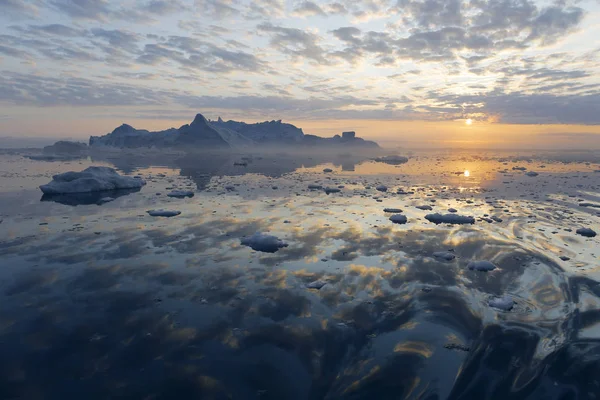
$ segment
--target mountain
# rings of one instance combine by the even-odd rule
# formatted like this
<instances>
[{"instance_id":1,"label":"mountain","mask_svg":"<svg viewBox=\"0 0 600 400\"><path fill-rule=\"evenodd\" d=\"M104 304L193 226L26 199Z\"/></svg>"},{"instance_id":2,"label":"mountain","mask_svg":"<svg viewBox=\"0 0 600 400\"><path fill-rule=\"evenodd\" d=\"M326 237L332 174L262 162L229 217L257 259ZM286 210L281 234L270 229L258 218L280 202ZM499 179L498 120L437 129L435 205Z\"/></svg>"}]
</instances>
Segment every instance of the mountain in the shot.
<instances>
[{"instance_id":1,"label":"mountain","mask_svg":"<svg viewBox=\"0 0 600 400\"><path fill-rule=\"evenodd\" d=\"M378 148L377 143L358 138L354 132L345 132L332 138L324 138L313 135L307 135L299 128L291 124L284 123L280 120L250 124L234 121L224 121L220 118L216 121L207 120L203 115L197 114L191 124L187 124L180 127L154 132L136 129L129 125L123 124L107 135L90 137L89 143L91 147L147 148L154 147L161 148L166 147L204 149L224 149L231 148L238 149L271 146L283 147L287 146L302 147L357 147Z\"/></svg>"}]
</instances>

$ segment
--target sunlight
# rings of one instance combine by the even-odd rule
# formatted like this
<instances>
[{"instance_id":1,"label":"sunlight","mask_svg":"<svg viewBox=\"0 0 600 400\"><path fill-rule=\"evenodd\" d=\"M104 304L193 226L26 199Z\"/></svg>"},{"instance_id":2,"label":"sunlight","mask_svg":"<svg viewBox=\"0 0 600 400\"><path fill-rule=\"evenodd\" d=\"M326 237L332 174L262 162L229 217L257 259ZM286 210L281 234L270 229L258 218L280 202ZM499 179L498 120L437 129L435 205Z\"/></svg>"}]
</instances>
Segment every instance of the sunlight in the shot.
<instances>
[{"instance_id":1,"label":"sunlight","mask_svg":"<svg viewBox=\"0 0 600 400\"><path fill-rule=\"evenodd\" d=\"M466 119L465 123L467 124L465 125L472 125L473 121L473 120L469 118L470 119Z\"/></svg>"},{"instance_id":2,"label":"sunlight","mask_svg":"<svg viewBox=\"0 0 600 400\"><path fill-rule=\"evenodd\" d=\"M469 170L465 170L464 172L464 176L466 177L470 177L470 172Z\"/></svg>"}]
</instances>

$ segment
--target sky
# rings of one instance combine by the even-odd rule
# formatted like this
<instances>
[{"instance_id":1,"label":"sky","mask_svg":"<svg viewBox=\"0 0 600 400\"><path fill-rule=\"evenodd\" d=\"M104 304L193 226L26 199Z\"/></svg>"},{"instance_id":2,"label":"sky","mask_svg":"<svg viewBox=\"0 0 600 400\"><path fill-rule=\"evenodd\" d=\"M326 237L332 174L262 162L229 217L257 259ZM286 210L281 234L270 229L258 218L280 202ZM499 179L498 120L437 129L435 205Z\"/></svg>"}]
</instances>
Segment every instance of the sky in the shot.
<instances>
[{"instance_id":1,"label":"sky","mask_svg":"<svg viewBox=\"0 0 600 400\"><path fill-rule=\"evenodd\" d=\"M125 122L138 128L157 130L189 123L198 111L208 118L234 119L249 122L278 119L293 123L308 133L330 136L351 129L364 138L409 144L528 146L600 146L600 0L358 0L306 1L258 0L0 0L0 136L85 138L106 133Z\"/></svg>"}]
</instances>

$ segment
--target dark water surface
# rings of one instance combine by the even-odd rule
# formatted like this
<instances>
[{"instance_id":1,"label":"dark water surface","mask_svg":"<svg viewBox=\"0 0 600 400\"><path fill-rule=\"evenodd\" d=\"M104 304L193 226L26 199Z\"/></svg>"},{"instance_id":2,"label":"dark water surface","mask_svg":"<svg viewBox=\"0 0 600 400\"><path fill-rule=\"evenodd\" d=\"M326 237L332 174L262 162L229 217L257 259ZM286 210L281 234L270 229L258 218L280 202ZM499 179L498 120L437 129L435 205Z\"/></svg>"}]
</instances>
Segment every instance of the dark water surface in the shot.
<instances>
[{"instance_id":1,"label":"dark water surface","mask_svg":"<svg viewBox=\"0 0 600 400\"><path fill-rule=\"evenodd\" d=\"M56 162L33 161L14 154L0 157L0 399L565 399L600 399L600 240L575 234L583 226L600 232L600 164L593 154L563 159L552 155L436 154L414 154L406 164L396 166L345 155L325 158L282 154L255 156L164 156L114 155L78 161ZM143 176L149 183L139 191L107 194L116 200L103 204L96 195L43 197L37 186L48 182L54 173L83 169L91 165L115 166L122 173ZM240 244L242 238L265 231L289 244L275 253L258 252ZM475 217L474 225L433 224L424 217L432 212L447 214L451 207L460 215ZM467 269L468 262L487 259L499 267L490 273ZM383 208L400 208L408 219L407 225L392 224ZM181 215L169 219L150 217L145 211L160 208L181 211ZM502 297L512 299L514 307L507 312L490 306L488 301ZM194 190L195 197L182 199L166 197L172 189ZM309 184L340 188L339 194L307 189ZM456 257L448 262L432 254L450 250ZM319 289L306 287L317 280L325 284ZM387 193L375 189L385 184ZM416 208L428 204L432 211Z\"/></svg>"}]
</instances>

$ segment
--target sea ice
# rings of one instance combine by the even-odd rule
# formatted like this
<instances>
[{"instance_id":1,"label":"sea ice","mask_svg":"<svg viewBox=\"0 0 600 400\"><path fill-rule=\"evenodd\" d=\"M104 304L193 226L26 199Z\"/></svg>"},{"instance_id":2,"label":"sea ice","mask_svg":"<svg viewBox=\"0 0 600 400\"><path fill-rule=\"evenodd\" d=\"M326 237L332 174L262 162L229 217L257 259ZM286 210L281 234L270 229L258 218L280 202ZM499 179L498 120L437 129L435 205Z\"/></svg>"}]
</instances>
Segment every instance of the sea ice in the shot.
<instances>
[{"instance_id":1,"label":"sea ice","mask_svg":"<svg viewBox=\"0 0 600 400\"><path fill-rule=\"evenodd\" d=\"M324 190L326 194L337 193L341 192L342 191L338 188L336 188L326 187Z\"/></svg>"},{"instance_id":2,"label":"sea ice","mask_svg":"<svg viewBox=\"0 0 600 400\"><path fill-rule=\"evenodd\" d=\"M577 229L576 233L582 236L592 238L596 236L597 234L595 231L589 228L579 228L581 229Z\"/></svg>"},{"instance_id":3,"label":"sea ice","mask_svg":"<svg viewBox=\"0 0 600 400\"><path fill-rule=\"evenodd\" d=\"M319 290L326 285L327 285L327 282L320 280L318 280L307 284L306 287L310 289L315 289Z\"/></svg>"},{"instance_id":4,"label":"sea ice","mask_svg":"<svg viewBox=\"0 0 600 400\"><path fill-rule=\"evenodd\" d=\"M174 190L167 194L168 197L180 198L191 197L189 198L194 197L194 193L193 191L185 190Z\"/></svg>"},{"instance_id":5,"label":"sea ice","mask_svg":"<svg viewBox=\"0 0 600 400\"><path fill-rule=\"evenodd\" d=\"M253 250L258 251L270 253L274 253L281 248L288 247L288 244L281 240L275 236L257 232L251 236L246 238L241 239L241 244L252 248Z\"/></svg>"},{"instance_id":6,"label":"sea ice","mask_svg":"<svg viewBox=\"0 0 600 400\"><path fill-rule=\"evenodd\" d=\"M399 214L395 214L390 217L389 220L396 224L406 224L407 222L407 217L403 215Z\"/></svg>"},{"instance_id":7,"label":"sea ice","mask_svg":"<svg viewBox=\"0 0 600 400\"><path fill-rule=\"evenodd\" d=\"M434 258L441 259L447 261L451 261L455 259L456 257L457 256L453 253L448 251L443 251L439 252L435 252L432 254Z\"/></svg>"},{"instance_id":8,"label":"sea ice","mask_svg":"<svg viewBox=\"0 0 600 400\"><path fill-rule=\"evenodd\" d=\"M404 211L402 209L394 208L385 208L383 211L386 213L400 213Z\"/></svg>"},{"instance_id":9,"label":"sea ice","mask_svg":"<svg viewBox=\"0 0 600 400\"><path fill-rule=\"evenodd\" d=\"M44 194L55 194L78 193L94 192L125 189L140 188L147 183L142 179L119 175L115 169L107 167L96 167L92 166L80 172L72 171L54 175L52 181L45 185L41 185L40 188Z\"/></svg>"},{"instance_id":10,"label":"sea ice","mask_svg":"<svg viewBox=\"0 0 600 400\"><path fill-rule=\"evenodd\" d=\"M161 210L150 210L146 212L151 216L156 217L166 217L168 218L180 215L182 211L169 210L165 210L159 209Z\"/></svg>"},{"instance_id":11,"label":"sea ice","mask_svg":"<svg viewBox=\"0 0 600 400\"><path fill-rule=\"evenodd\" d=\"M424 218L433 223L438 224L446 223L449 224L474 224L476 220L472 217L468 216L464 216L453 214L446 214L444 215L437 213L433 214L428 214Z\"/></svg>"},{"instance_id":12,"label":"sea ice","mask_svg":"<svg viewBox=\"0 0 600 400\"><path fill-rule=\"evenodd\" d=\"M426 210L431 211L432 209L432 207L428 205L423 205L421 206L416 206L416 208L422 210Z\"/></svg>"},{"instance_id":13,"label":"sea ice","mask_svg":"<svg viewBox=\"0 0 600 400\"><path fill-rule=\"evenodd\" d=\"M508 296L502 296L504 297L497 298L493 298L488 301L488 305L491 307L505 311L509 311L513 308L514 304L514 302L512 298Z\"/></svg>"},{"instance_id":14,"label":"sea ice","mask_svg":"<svg viewBox=\"0 0 600 400\"><path fill-rule=\"evenodd\" d=\"M479 261L472 261L468 263L467 268L471 270L484 271L492 271L497 268L497 266L491 262L486 260L481 260Z\"/></svg>"}]
</instances>

